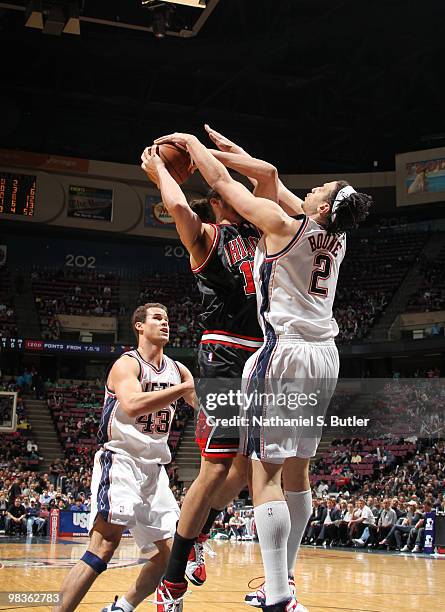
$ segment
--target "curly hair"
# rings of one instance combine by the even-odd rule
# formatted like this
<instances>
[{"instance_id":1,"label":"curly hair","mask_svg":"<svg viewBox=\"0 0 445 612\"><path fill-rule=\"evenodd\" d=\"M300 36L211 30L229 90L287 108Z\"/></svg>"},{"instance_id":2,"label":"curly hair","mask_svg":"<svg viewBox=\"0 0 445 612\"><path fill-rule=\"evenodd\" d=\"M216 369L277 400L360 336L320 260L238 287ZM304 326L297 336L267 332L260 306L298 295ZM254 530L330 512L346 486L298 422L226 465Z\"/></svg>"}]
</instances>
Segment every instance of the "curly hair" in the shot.
<instances>
[{"instance_id":1,"label":"curly hair","mask_svg":"<svg viewBox=\"0 0 445 612\"><path fill-rule=\"evenodd\" d=\"M369 214L369 210L373 203L372 197L367 194L358 192L351 194L340 202L335 212L334 220L331 213L326 228L327 234L342 234L346 232L357 228L366 218ZM349 185L348 181L339 180L336 185L330 196L329 202L331 209L340 190Z\"/></svg>"}]
</instances>

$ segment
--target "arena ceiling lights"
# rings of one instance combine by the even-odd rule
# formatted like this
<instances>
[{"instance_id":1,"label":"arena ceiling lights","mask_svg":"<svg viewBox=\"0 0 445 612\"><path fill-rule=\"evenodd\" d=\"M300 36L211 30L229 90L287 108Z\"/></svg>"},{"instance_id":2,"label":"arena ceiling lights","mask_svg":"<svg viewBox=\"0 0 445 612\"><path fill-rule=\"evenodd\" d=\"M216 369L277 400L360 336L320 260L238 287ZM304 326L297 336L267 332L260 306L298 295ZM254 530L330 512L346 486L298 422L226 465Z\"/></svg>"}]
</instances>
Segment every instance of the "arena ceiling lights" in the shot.
<instances>
[{"instance_id":1,"label":"arena ceiling lights","mask_svg":"<svg viewBox=\"0 0 445 612\"><path fill-rule=\"evenodd\" d=\"M81 35L81 24L88 24L88 29L98 26L121 28L154 34L157 39L167 36L186 38L195 37L201 30L220 0L140 0L135 4L126 3L122 10L122 4L115 2L67 0L10 0L6 2L0 1L0 8L24 12L24 25L31 28L39 29L44 33L56 35L69 34Z\"/></svg>"}]
</instances>

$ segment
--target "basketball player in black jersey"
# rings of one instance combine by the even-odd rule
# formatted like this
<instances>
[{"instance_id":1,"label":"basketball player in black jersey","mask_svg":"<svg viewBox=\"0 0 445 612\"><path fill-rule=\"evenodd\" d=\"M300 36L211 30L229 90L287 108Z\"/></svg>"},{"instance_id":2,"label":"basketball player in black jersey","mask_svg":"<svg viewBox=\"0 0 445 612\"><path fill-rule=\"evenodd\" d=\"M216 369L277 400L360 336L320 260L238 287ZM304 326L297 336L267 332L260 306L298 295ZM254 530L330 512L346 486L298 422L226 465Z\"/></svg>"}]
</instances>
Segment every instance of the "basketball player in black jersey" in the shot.
<instances>
[{"instance_id":1,"label":"basketball player in black jersey","mask_svg":"<svg viewBox=\"0 0 445 612\"><path fill-rule=\"evenodd\" d=\"M142 155L142 169L156 178L164 204L175 221L180 239L189 252L192 271L195 275L202 296L203 310L200 320L203 332L198 351L198 369L201 378L241 378L245 362L262 344L262 333L257 320L255 291L252 270L255 248L260 236L256 228L244 220L213 191L207 198L197 202L193 210L189 205L180 187L167 171L161 159L147 148ZM169 566L158 594L159 612L179 610L182 604L168 603L186 589L184 575L187 567L187 578L196 585L203 584L206 578L203 556L203 543L217 514L245 486L247 477L247 458L237 455L239 438L227 438L223 430L206 426L205 415L198 424L198 443L201 449L202 459L200 473L188 492L183 504ZM249 170L257 192L276 200L276 169L267 163L250 161Z\"/></svg>"}]
</instances>

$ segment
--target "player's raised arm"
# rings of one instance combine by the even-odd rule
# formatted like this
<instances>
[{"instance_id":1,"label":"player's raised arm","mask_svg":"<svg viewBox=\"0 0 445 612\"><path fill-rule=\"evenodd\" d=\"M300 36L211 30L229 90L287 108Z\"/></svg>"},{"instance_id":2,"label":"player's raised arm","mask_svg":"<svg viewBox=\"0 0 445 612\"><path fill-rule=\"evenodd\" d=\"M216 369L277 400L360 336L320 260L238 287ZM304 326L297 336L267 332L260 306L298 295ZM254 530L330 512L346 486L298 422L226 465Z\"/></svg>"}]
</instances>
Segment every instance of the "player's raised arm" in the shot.
<instances>
[{"instance_id":1,"label":"player's raised arm","mask_svg":"<svg viewBox=\"0 0 445 612\"><path fill-rule=\"evenodd\" d=\"M224 152L217 150L210 150L211 154L224 164L227 167L249 178L254 178L256 185L254 191L254 195L258 197L263 197L278 203L278 173L276 168L271 164L265 161L249 156L240 154Z\"/></svg>"},{"instance_id":2,"label":"player's raised arm","mask_svg":"<svg viewBox=\"0 0 445 612\"><path fill-rule=\"evenodd\" d=\"M218 157L226 166L231 168L248 177L255 187L254 194L260 197L265 197L277 202L289 216L303 214L302 204L302 200L288 189L283 183L277 174L276 178L272 170L273 166L267 162L256 159L252 166L244 158L244 164L235 167L225 161L228 160L234 160L235 158L223 156L225 157ZM241 147L229 139L206 124L205 128L210 138L222 153L240 156L249 159L254 159ZM274 189L277 189L277 197L274 196Z\"/></svg>"},{"instance_id":3,"label":"player's raised arm","mask_svg":"<svg viewBox=\"0 0 445 612\"><path fill-rule=\"evenodd\" d=\"M267 162L254 158L241 147L223 135L212 128L206 123L205 128L210 139L218 147L218 151L212 150L212 154L219 159L225 166L235 170L241 174L247 177L254 186L254 194L259 197L264 197L273 201L278 202L278 173L275 167Z\"/></svg>"},{"instance_id":4,"label":"player's raised arm","mask_svg":"<svg viewBox=\"0 0 445 612\"><path fill-rule=\"evenodd\" d=\"M293 221L276 203L270 200L254 196L246 187L232 178L224 165L212 155L208 149L193 135L176 133L158 139L154 142L160 144L169 142L186 147L202 175L208 184L244 218L259 228L267 235L277 234L281 236L285 233L285 227Z\"/></svg>"},{"instance_id":5,"label":"player's raised arm","mask_svg":"<svg viewBox=\"0 0 445 612\"><path fill-rule=\"evenodd\" d=\"M144 392L138 379L139 373L139 366L135 359L131 358L119 358L110 370L109 381L114 390L120 405L125 412L131 417L135 417L156 412L164 408L178 399L185 396L189 397L194 390L193 378L186 380L179 384L160 390Z\"/></svg>"},{"instance_id":6,"label":"player's raised arm","mask_svg":"<svg viewBox=\"0 0 445 612\"><path fill-rule=\"evenodd\" d=\"M182 243L196 261L200 261L201 256L205 256L211 246L214 236L214 229L201 221L198 215L191 209L181 188L167 170L164 163L156 152L155 147L147 147L141 155L142 162L141 167L151 181L156 183L161 192L162 200L167 210L175 221L177 231Z\"/></svg>"}]
</instances>

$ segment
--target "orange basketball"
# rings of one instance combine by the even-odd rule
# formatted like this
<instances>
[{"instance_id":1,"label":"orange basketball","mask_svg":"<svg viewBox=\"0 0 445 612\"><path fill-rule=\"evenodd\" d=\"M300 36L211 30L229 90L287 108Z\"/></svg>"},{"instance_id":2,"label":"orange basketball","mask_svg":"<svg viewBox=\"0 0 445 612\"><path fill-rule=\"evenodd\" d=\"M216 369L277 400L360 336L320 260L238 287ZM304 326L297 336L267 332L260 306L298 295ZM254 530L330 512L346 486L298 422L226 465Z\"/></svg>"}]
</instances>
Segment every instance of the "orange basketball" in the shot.
<instances>
[{"instance_id":1,"label":"orange basketball","mask_svg":"<svg viewBox=\"0 0 445 612\"><path fill-rule=\"evenodd\" d=\"M183 184L189 177L191 173L192 165L191 159L189 153L184 149L174 144L166 143L168 144L162 144L158 146L158 154L163 161L168 171L178 184Z\"/></svg>"}]
</instances>

